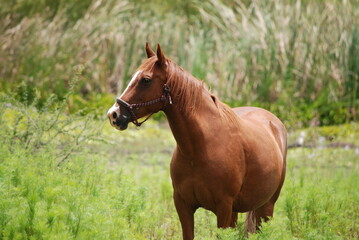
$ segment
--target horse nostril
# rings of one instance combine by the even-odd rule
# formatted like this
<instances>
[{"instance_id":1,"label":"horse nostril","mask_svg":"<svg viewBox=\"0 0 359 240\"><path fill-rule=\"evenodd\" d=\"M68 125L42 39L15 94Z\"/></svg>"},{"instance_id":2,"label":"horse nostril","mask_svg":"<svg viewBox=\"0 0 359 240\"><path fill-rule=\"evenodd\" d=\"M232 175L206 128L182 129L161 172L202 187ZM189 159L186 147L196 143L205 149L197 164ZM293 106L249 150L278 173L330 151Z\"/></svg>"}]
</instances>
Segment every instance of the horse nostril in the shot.
<instances>
[{"instance_id":1,"label":"horse nostril","mask_svg":"<svg viewBox=\"0 0 359 240\"><path fill-rule=\"evenodd\" d=\"M115 111L112 116L113 116L114 119L118 118L117 117L117 113Z\"/></svg>"},{"instance_id":2,"label":"horse nostril","mask_svg":"<svg viewBox=\"0 0 359 240\"><path fill-rule=\"evenodd\" d=\"M111 122L114 124L112 125L116 125L116 122L115 121Z\"/></svg>"}]
</instances>

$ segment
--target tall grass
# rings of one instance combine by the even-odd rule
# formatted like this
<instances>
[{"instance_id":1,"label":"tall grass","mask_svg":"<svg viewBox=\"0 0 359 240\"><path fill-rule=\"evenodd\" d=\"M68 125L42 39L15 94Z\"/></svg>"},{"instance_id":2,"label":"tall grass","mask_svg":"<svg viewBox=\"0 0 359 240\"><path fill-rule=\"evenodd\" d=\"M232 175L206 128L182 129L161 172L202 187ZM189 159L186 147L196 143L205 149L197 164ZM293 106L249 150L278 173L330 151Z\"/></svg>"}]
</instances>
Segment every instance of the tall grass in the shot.
<instances>
[{"instance_id":1,"label":"tall grass","mask_svg":"<svg viewBox=\"0 0 359 240\"><path fill-rule=\"evenodd\" d=\"M292 126L341 123L356 120L358 116L359 35L359 9L357 1L278 1L247 1L243 2L222 0L194 1L90 1L44 1L26 0L11 4L7 1L1 1L3 9L0 13L0 67L1 86L8 91L24 81L28 90L39 87L44 98L50 93L54 93L61 98L65 95L74 67L80 65L84 66L80 91L82 95L89 97L94 93L118 93L125 87L133 72L144 57L144 42L149 41L153 47L157 42L161 43L166 54L181 66L203 80L224 100L232 105L255 105L265 107L277 113Z\"/></svg>"}]
</instances>

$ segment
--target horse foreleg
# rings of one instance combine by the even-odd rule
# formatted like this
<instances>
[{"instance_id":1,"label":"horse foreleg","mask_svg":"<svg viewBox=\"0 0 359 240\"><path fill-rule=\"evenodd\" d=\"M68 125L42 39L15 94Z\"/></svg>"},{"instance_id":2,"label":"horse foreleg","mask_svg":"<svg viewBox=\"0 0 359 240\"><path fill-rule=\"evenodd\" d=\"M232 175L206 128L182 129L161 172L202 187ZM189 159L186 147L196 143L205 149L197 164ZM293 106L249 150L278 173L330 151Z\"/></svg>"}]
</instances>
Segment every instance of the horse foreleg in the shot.
<instances>
[{"instance_id":1,"label":"horse foreleg","mask_svg":"<svg viewBox=\"0 0 359 240\"><path fill-rule=\"evenodd\" d=\"M235 219L235 214L233 218L233 213L234 214L232 211L232 204L227 202L222 202L222 203L218 205L216 210L217 220L217 227L220 228L225 228L232 227L233 225L233 219L234 217Z\"/></svg>"},{"instance_id":2,"label":"horse foreleg","mask_svg":"<svg viewBox=\"0 0 359 240\"><path fill-rule=\"evenodd\" d=\"M238 214L237 212L233 212L232 215L232 217L230 227L234 228L235 227L237 226Z\"/></svg>"},{"instance_id":3,"label":"horse foreleg","mask_svg":"<svg viewBox=\"0 0 359 240\"><path fill-rule=\"evenodd\" d=\"M195 209L191 208L178 194L174 194L174 201L175 205L179 218L182 228L182 232L183 240L193 240L194 238L194 215Z\"/></svg>"}]
</instances>

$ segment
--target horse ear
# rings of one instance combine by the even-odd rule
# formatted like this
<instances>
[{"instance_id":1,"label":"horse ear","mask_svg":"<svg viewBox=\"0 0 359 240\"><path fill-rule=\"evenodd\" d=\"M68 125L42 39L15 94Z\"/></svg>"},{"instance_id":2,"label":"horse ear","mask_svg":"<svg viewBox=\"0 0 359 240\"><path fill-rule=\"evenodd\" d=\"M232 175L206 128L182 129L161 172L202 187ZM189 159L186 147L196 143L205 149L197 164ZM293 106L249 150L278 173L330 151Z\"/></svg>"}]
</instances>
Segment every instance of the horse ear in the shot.
<instances>
[{"instance_id":1,"label":"horse ear","mask_svg":"<svg viewBox=\"0 0 359 240\"><path fill-rule=\"evenodd\" d=\"M160 44L158 44L157 47L157 54L158 62L161 66L165 66L166 64L166 59L164 55L164 54L161 49Z\"/></svg>"},{"instance_id":2,"label":"horse ear","mask_svg":"<svg viewBox=\"0 0 359 240\"><path fill-rule=\"evenodd\" d=\"M154 51L151 49L147 41L146 44L146 48L145 46L147 57L148 58L149 58L156 55Z\"/></svg>"}]
</instances>

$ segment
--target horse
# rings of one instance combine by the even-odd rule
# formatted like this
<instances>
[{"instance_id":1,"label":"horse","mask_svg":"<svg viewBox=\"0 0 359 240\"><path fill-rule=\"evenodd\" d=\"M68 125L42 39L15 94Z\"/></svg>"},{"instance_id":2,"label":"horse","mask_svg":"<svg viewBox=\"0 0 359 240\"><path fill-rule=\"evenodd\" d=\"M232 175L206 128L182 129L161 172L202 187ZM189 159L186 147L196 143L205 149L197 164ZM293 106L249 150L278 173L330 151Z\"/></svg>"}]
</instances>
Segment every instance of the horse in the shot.
<instances>
[{"instance_id":1,"label":"horse","mask_svg":"<svg viewBox=\"0 0 359 240\"><path fill-rule=\"evenodd\" d=\"M184 240L194 239L194 213L200 207L211 211L217 216L217 228L235 227L237 223L238 213L247 212L246 221L246 233L253 233L259 229L262 221L267 221L273 216L274 206L279 196L285 177L286 167L287 135L285 126L275 115L265 109L254 107L246 107L230 108L209 91L205 84L184 70L171 60L165 56L158 43L156 54L146 42L146 59L135 72L127 87L107 113L111 125L119 130L125 130L130 122L140 127L154 112L163 111L167 117L169 125L177 144L172 156L170 167L170 174L172 179L174 204L182 227L182 235ZM139 123L140 118L146 119Z\"/></svg>"}]
</instances>

